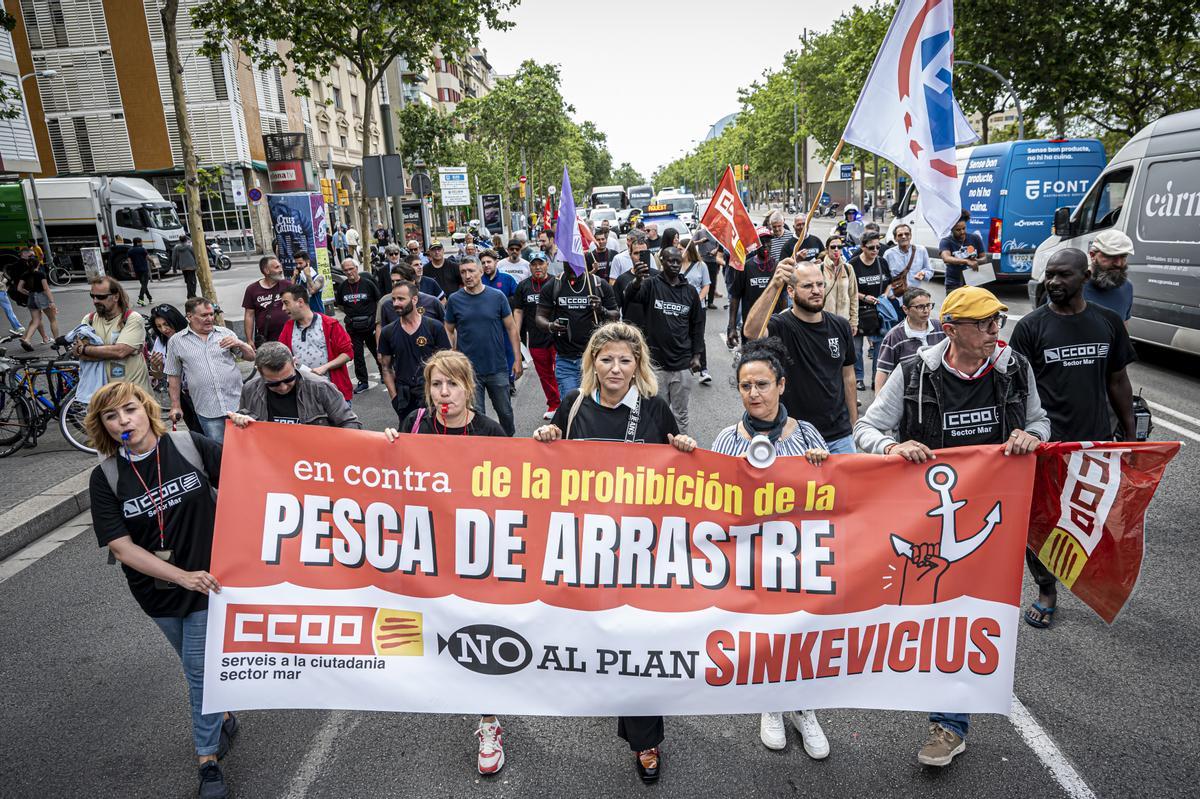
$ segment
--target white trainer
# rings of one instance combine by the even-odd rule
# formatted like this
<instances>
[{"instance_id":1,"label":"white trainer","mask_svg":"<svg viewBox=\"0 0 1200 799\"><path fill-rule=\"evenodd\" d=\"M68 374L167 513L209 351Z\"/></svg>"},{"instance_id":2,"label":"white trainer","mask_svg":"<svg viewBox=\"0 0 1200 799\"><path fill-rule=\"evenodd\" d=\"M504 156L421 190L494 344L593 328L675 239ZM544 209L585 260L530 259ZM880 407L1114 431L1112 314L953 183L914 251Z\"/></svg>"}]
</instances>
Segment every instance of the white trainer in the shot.
<instances>
[{"instance_id":1,"label":"white trainer","mask_svg":"<svg viewBox=\"0 0 1200 799\"><path fill-rule=\"evenodd\" d=\"M481 721L476 734L479 740L478 759L478 772L482 775L494 775L504 767L505 759L502 741L503 729L498 720L491 722L485 722Z\"/></svg>"},{"instance_id":2,"label":"white trainer","mask_svg":"<svg viewBox=\"0 0 1200 799\"><path fill-rule=\"evenodd\" d=\"M768 749L777 750L782 750L786 747L787 741L786 732L783 720L783 713L761 713L760 728L760 737L762 742Z\"/></svg>"},{"instance_id":3,"label":"white trainer","mask_svg":"<svg viewBox=\"0 0 1200 799\"><path fill-rule=\"evenodd\" d=\"M826 758L830 751L829 742L814 712L810 710L790 711L787 714L789 720L801 736L805 751L812 758L818 760Z\"/></svg>"}]
</instances>

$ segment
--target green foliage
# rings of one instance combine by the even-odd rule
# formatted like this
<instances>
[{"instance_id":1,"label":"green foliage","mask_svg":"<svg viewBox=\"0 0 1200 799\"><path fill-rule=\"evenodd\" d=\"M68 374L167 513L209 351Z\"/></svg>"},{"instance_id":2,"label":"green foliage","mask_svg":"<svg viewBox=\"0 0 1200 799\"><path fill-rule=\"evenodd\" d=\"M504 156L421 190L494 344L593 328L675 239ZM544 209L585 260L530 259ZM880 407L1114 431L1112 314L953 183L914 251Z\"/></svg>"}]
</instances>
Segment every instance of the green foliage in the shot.
<instances>
[{"instance_id":1,"label":"green foliage","mask_svg":"<svg viewBox=\"0 0 1200 799\"><path fill-rule=\"evenodd\" d=\"M200 167L197 171L197 184L200 195L211 199L220 196L222 188L222 182L224 175L223 167L218 165L208 168ZM186 195L187 185L185 180L180 179L172 186L172 191L182 197Z\"/></svg>"},{"instance_id":2,"label":"green foliage","mask_svg":"<svg viewBox=\"0 0 1200 799\"><path fill-rule=\"evenodd\" d=\"M622 162L618 168L612 171L610 175L603 180L595 180L591 185L621 185L627 188L631 186L642 185L647 183L646 179L628 162Z\"/></svg>"}]
</instances>

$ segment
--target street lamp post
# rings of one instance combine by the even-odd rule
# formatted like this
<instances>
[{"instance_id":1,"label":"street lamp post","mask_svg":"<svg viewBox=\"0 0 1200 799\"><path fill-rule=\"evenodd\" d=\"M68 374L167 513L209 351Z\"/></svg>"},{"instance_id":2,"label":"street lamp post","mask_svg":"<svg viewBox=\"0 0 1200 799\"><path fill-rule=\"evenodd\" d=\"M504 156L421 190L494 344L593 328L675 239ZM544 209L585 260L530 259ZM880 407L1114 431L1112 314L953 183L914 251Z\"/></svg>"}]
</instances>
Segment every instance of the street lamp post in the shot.
<instances>
[{"instance_id":1,"label":"street lamp post","mask_svg":"<svg viewBox=\"0 0 1200 799\"><path fill-rule=\"evenodd\" d=\"M994 69L985 65L978 63L959 59L955 59L955 64L959 64L976 67L983 70L996 78L1008 92L1013 99L1016 107L1018 130L1018 138L1022 140L1025 138L1025 132L1022 107L1018 96L1013 85L1010 80Z\"/></svg>"},{"instance_id":2,"label":"street lamp post","mask_svg":"<svg viewBox=\"0 0 1200 799\"><path fill-rule=\"evenodd\" d=\"M53 266L54 262L52 250L36 184L36 178L32 171L29 175L30 185L42 238L44 254L46 262L49 266ZM44 69L22 75L19 79L23 91L23 82L31 77L54 77L58 74L56 69Z\"/></svg>"}]
</instances>

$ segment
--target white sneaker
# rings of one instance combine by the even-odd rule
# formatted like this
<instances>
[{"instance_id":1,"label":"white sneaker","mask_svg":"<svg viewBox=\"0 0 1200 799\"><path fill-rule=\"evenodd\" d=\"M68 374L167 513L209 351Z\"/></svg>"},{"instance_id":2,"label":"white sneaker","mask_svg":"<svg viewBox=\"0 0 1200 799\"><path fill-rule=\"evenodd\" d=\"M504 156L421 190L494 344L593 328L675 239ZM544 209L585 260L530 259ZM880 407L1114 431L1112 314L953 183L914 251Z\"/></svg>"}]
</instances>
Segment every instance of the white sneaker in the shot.
<instances>
[{"instance_id":1,"label":"white sneaker","mask_svg":"<svg viewBox=\"0 0 1200 799\"><path fill-rule=\"evenodd\" d=\"M791 723L801 735L804 748L807 754L812 758L818 760L826 758L829 754L830 749L828 740L814 712L809 710L789 711L787 715Z\"/></svg>"},{"instance_id":2,"label":"white sneaker","mask_svg":"<svg viewBox=\"0 0 1200 799\"><path fill-rule=\"evenodd\" d=\"M702 384L709 384L712 382L712 378L708 370L701 370L699 378L699 382Z\"/></svg>"},{"instance_id":3,"label":"white sneaker","mask_svg":"<svg viewBox=\"0 0 1200 799\"><path fill-rule=\"evenodd\" d=\"M782 750L786 747L787 739L783 719L783 712L761 714L760 727L760 738L762 742L768 749L777 750Z\"/></svg>"},{"instance_id":4,"label":"white sneaker","mask_svg":"<svg viewBox=\"0 0 1200 799\"><path fill-rule=\"evenodd\" d=\"M502 741L503 729L498 720L493 722L485 722L481 721L476 734L479 740L478 759L478 772L482 775L494 775L504 767L505 759Z\"/></svg>"}]
</instances>

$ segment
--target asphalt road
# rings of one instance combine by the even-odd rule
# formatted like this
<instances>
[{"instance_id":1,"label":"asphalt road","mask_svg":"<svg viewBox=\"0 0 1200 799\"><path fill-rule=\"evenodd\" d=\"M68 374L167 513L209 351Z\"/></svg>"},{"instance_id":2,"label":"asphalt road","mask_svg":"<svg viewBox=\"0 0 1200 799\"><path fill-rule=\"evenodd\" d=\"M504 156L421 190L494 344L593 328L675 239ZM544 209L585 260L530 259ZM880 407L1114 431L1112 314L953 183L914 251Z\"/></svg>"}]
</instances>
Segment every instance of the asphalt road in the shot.
<instances>
[{"instance_id":1,"label":"asphalt road","mask_svg":"<svg viewBox=\"0 0 1200 799\"><path fill-rule=\"evenodd\" d=\"M224 764L235 794L242 797L447 796L625 796L641 794L765 797L791 795L1042 797L1195 796L1200 660L1200 579L1193 567L1200 544L1194 506L1200 466L1200 371L1194 359L1139 346L1143 361L1130 368L1133 381L1157 405L1155 438L1185 441L1147 515L1147 556L1138 588L1125 612L1110 628L1066 592L1061 594L1057 623L1047 632L1021 625L1015 693L1028 712L1019 725L1001 716L975 716L965 754L943 771L924 769L914 759L926 728L920 713L819 711L833 751L823 763L807 759L793 731L786 752L768 752L758 740L758 716L693 716L668 719L664 775L658 786L646 789L636 780L627 748L609 718L504 717L507 764L501 776L484 780L475 771L474 716L294 711L245 712L240 736ZM9 685L0 698L0 795L7 797L113 796L184 797L195 794L195 778L185 686L177 661L162 636L135 606L118 569L107 565L89 530L14 575L0 563L0 684ZM710 310L707 340L714 383L693 391L693 434L705 445L741 412L730 378L730 355L720 342L725 313ZM536 379L521 380L516 401L518 434L527 434L538 424L545 405ZM381 387L354 400L367 428L378 429L394 420ZM217 278L222 304L234 309L251 274L241 266ZM58 290L65 317L78 318L85 311L74 287ZM1029 310L1022 287L999 289L1014 315ZM177 278L154 288L156 299L182 302L182 284ZM0 461L7 500L22 458ZM67 453L71 471L88 466L86 456ZM1165 427L1167 422L1190 433L1191 439ZM1026 602L1035 595L1027 581Z\"/></svg>"}]
</instances>

